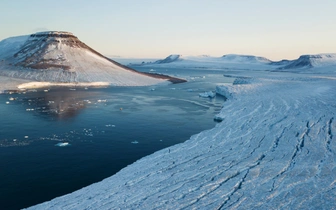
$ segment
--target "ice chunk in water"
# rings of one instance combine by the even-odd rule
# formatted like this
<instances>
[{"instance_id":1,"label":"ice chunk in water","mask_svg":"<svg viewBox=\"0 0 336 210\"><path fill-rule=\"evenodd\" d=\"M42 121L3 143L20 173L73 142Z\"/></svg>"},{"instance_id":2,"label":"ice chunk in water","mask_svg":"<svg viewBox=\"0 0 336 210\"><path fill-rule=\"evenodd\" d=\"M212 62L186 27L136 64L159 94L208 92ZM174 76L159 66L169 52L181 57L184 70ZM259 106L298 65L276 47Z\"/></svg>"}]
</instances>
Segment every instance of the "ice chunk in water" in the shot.
<instances>
[{"instance_id":1,"label":"ice chunk in water","mask_svg":"<svg viewBox=\"0 0 336 210\"><path fill-rule=\"evenodd\" d=\"M216 94L215 92L211 91L207 92L201 93L199 95L200 97L209 98L214 98Z\"/></svg>"},{"instance_id":2,"label":"ice chunk in water","mask_svg":"<svg viewBox=\"0 0 336 210\"><path fill-rule=\"evenodd\" d=\"M132 141L131 143L134 144L138 144L140 142L136 141Z\"/></svg>"},{"instance_id":3,"label":"ice chunk in water","mask_svg":"<svg viewBox=\"0 0 336 210\"><path fill-rule=\"evenodd\" d=\"M59 142L61 143L57 143L55 146L63 147L68 146L69 146L71 145L67 142Z\"/></svg>"}]
</instances>

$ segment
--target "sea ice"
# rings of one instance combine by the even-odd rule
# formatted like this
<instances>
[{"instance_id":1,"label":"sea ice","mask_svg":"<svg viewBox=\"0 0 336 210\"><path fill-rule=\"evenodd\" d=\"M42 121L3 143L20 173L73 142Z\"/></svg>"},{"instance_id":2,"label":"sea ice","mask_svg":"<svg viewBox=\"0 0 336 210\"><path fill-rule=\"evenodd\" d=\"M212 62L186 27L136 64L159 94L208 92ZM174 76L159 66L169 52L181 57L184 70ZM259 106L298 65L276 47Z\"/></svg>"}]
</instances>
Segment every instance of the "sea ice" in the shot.
<instances>
[{"instance_id":1,"label":"sea ice","mask_svg":"<svg viewBox=\"0 0 336 210\"><path fill-rule=\"evenodd\" d=\"M71 145L67 142L63 142L55 144L55 146L62 147L69 146Z\"/></svg>"},{"instance_id":2,"label":"sea ice","mask_svg":"<svg viewBox=\"0 0 336 210\"><path fill-rule=\"evenodd\" d=\"M96 101L99 103L107 102L107 100L104 100L100 99Z\"/></svg>"},{"instance_id":3,"label":"sea ice","mask_svg":"<svg viewBox=\"0 0 336 210\"><path fill-rule=\"evenodd\" d=\"M212 91L207 91L209 92L200 93L199 96L205 98L214 98L216 95L216 93Z\"/></svg>"}]
</instances>

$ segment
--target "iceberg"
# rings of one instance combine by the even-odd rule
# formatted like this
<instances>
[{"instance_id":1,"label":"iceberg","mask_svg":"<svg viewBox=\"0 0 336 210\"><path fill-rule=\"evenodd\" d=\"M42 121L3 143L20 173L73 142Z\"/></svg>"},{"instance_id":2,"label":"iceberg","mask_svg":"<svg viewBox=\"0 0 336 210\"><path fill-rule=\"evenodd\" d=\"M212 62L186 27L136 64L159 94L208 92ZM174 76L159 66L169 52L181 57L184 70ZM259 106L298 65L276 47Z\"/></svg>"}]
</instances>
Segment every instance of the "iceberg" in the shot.
<instances>
[{"instance_id":1,"label":"iceberg","mask_svg":"<svg viewBox=\"0 0 336 210\"><path fill-rule=\"evenodd\" d=\"M212 91L210 91L208 92L201 93L200 92L199 97L208 98L214 98L216 95L216 93Z\"/></svg>"}]
</instances>

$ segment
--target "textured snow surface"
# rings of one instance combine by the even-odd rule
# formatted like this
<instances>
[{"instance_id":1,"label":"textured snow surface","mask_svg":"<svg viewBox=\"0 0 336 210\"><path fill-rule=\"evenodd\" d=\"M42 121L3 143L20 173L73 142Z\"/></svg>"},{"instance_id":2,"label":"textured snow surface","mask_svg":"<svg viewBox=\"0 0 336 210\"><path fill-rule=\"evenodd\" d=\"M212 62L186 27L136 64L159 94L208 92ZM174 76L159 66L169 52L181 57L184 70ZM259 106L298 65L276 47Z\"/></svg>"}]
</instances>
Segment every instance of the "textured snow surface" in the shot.
<instances>
[{"instance_id":1,"label":"textured snow surface","mask_svg":"<svg viewBox=\"0 0 336 210\"><path fill-rule=\"evenodd\" d=\"M238 72L244 76L253 76L252 80L240 84L218 87L216 93L231 94L230 98L225 102L219 116L223 121L214 128L193 136L186 142L160 151L141 159L112 176L102 181L72 193L33 207L30 209L336 209L336 203L336 118L336 75L315 76L286 73L254 73L250 75L246 72Z\"/></svg>"}]
</instances>

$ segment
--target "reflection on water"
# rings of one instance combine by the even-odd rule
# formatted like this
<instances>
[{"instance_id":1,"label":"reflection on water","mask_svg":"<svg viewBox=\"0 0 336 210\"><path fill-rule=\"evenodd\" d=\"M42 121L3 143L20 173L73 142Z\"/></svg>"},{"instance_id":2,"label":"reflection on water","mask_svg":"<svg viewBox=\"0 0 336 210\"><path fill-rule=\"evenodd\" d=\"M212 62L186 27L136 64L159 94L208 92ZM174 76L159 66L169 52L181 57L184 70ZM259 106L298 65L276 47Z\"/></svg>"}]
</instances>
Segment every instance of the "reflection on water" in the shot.
<instances>
[{"instance_id":1,"label":"reflection on water","mask_svg":"<svg viewBox=\"0 0 336 210\"><path fill-rule=\"evenodd\" d=\"M49 92L42 92L34 94L29 94L29 96L19 99L26 107L26 111L34 111L38 113L59 119L65 119L75 117L81 110L85 108L88 103L91 103L91 101L82 99L83 95L83 91L63 91L61 92L56 90Z\"/></svg>"}]
</instances>

